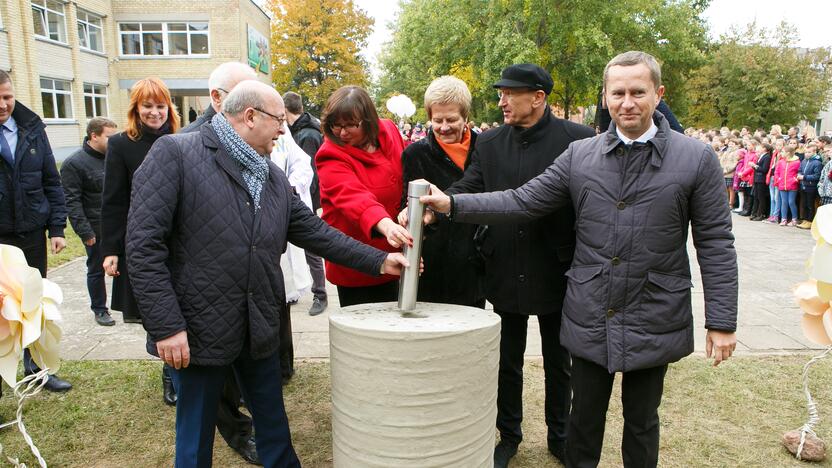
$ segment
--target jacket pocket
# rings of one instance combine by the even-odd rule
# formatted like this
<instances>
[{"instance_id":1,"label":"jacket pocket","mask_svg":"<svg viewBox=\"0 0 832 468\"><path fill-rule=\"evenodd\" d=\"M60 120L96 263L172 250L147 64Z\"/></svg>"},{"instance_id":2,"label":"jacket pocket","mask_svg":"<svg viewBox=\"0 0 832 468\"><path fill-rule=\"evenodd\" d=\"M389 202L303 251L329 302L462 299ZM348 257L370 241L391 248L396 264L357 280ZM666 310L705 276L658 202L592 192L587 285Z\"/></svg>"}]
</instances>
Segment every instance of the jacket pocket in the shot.
<instances>
[{"instance_id":1,"label":"jacket pocket","mask_svg":"<svg viewBox=\"0 0 832 468\"><path fill-rule=\"evenodd\" d=\"M640 326L649 333L656 334L667 333L685 328L692 322L691 301L691 291L692 283L690 278L686 277L652 271L648 271L646 281L641 296L641 303L638 314Z\"/></svg>"},{"instance_id":2,"label":"jacket pocket","mask_svg":"<svg viewBox=\"0 0 832 468\"><path fill-rule=\"evenodd\" d=\"M603 274L603 265L587 265L570 268L564 275L568 278L566 295L564 305L564 312L571 321L582 327L591 328L596 326L599 322L603 324L603 318L605 313L608 285Z\"/></svg>"}]
</instances>

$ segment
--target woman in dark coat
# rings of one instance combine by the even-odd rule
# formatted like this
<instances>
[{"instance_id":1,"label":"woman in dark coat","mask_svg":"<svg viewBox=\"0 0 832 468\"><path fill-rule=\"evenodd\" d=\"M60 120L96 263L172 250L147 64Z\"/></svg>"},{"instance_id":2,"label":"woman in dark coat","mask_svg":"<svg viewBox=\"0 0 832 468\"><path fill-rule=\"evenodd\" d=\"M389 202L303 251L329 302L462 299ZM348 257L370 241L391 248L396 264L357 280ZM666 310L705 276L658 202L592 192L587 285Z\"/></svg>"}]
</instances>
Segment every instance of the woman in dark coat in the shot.
<instances>
[{"instance_id":1,"label":"woman in dark coat","mask_svg":"<svg viewBox=\"0 0 832 468\"><path fill-rule=\"evenodd\" d=\"M124 247L133 176L153 144L160 136L176 132L179 128L179 118L172 103L169 91L163 82L157 78L140 79L132 88L128 110L126 131L110 137L105 162L105 170L101 212L102 248L105 272L113 278L113 289L110 309L123 312L124 323L141 323L141 317L131 289ZM175 404L175 396L166 372L163 378L166 404Z\"/></svg>"},{"instance_id":2,"label":"woman in dark coat","mask_svg":"<svg viewBox=\"0 0 832 468\"><path fill-rule=\"evenodd\" d=\"M444 190L462 177L465 168L470 162L476 136L466 125L471 105L471 95L465 83L456 77L444 76L433 81L425 91L424 106L431 124L427 137L408 146L403 152L402 161L404 186L403 190L402 207L406 206L407 185L412 180L425 179ZM426 227L422 253L425 269L419 280L418 300L422 301L484 307L485 301L483 289L483 267L474 243L477 225L453 223L444 218Z\"/></svg>"}]
</instances>

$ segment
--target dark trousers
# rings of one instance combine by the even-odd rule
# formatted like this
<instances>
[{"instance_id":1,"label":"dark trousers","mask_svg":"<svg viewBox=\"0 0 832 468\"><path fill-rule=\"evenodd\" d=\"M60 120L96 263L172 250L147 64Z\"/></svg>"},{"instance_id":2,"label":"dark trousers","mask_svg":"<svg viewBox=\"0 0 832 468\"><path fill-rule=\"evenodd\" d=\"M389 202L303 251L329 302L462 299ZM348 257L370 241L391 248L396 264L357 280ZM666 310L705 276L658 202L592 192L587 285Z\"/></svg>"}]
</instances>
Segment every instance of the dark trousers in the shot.
<instances>
[{"instance_id":1,"label":"dark trousers","mask_svg":"<svg viewBox=\"0 0 832 468\"><path fill-rule=\"evenodd\" d=\"M97 242L91 246L84 245L87 255L86 267L87 265L87 288L90 299L91 309L94 313L99 315L108 312L107 305L107 295L105 279L105 273L103 267L103 258L99 241L101 236L96 236Z\"/></svg>"},{"instance_id":2,"label":"dark trousers","mask_svg":"<svg viewBox=\"0 0 832 468\"><path fill-rule=\"evenodd\" d=\"M754 183L754 204L752 216L762 217L766 218L769 217L770 199L769 187L764 183Z\"/></svg>"},{"instance_id":3,"label":"dark trousers","mask_svg":"<svg viewBox=\"0 0 832 468\"><path fill-rule=\"evenodd\" d=\"M817 197L817 190L811 190L807 191L801 189L799 193L801 206L802 219L806 221L812 222L814 218L815 212L815 201Z\"/></svg>"},{"instance_id":4,"label":"dark trousers","mask_svg":"<svg viewBox=\"0 0 832 468\"><path fill-rule=\"evenodd\" d=\"M398 297L398 291L399 281L392 281L381 285L358 287L351 287L337 286L340 306L345 307L352 305L371 303L388 302L397 301Z\"/></svg>"},{"instance_id":5,"label":"dark trousers","mask_svg":"<svg viewBox=\"0 0 832 468\"><path fill-rule=\"evenodd\" d=\"M311 291L314 297L324 301L327 297L325 273L323 260L319 257L309 251L305 251L306 260L309 267L311 276L313 281Z\"/></svg>"},{"instance_id":6,"label":"dark trousers","mask_svg":"<svg viewBox=\"0 0 832 468\"><path fill-rule=\"evenodd\" d=\"M571 468L597 467L601 454L608 406L615 375L608 372L606 368L580 358L572 357L572 409L567 447L567 466ZM661 400L667 365L623 373L622 384L622 397L624 425L621 449L624 467L656 467L658 460L659 438L659 421L658 410Z\"/></svg>"},{"instance_id":7,"label":"dark trousers","mask_svg":"<svg viewBox=\"0 0 832 468\"><path fill-rule=\"evenodd\" d=\"M280 314L279 321L279 355L282 377L287 378L291 377L294 373L293 362L294 357L293 346L293 339L291 321L291 315L290 313L291 307L288 303L285 309L285 313Z\"/></svg>"},{"instance_id":8,"label":"dark trousers","mask_svg":"<svg viewBox=\"0 0 832 468\"><path fill-rule=\"evenodd\" d=\"M186 368L174 370L173 375L178 393L176 412L176 445L175 468L211 467L213 451L214 429L217 417L217 406L229 373L234 372L247 406L252 415L255 429L255 441L259 458L266 468L301 467L293 447L283 401L278 352L263 359L253 359L249 353L249 343L246 342L241 353L230 366L202 366L192 364Z\"/></svg>"},{"instance_id":9,"label":"dark trousers","mask_svg":"<svg viewBox=\"0 0 832 468\"><path fill-rule=\"evenodd\" d=\"M523 410L522 399L524 354L526 347L527 327L529 316L496 311L502 320L501 333L497 407L497 428L503 441L519 444L522 439L521 423L523 418ZM563 441L567 439L567 427L570 410L570 357L568 351L560 345L559 338L561 313L537 316L540 330L545 378L545 420L548 428L547 441Z\"/></svg>"},{"instance_id":10,"label":"dark trousers","mask_svg":"<svg viewBox=\"0 0 832 468\"><path fill-rule=\"evenodd\" d=\"M217 408L217 415L216 426L221 435L228 445L233 448L243 447L244 445L252 436L253 431L251 418L240 411L241 391L234 373L229 371L225 379Z\"/></svg>"}]
</instances>

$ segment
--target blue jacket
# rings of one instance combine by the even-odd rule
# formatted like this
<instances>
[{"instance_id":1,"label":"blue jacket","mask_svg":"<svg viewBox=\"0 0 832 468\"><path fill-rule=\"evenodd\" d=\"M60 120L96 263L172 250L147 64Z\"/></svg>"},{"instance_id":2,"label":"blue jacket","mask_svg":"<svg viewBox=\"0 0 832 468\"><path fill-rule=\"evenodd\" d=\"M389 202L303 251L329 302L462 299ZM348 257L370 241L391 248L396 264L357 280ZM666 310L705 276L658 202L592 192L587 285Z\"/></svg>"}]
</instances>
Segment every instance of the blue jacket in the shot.
<instances>
[{"instance_id":1,"label":"blue jacket","mask_svg":"<svg viewBox=\"0 0 832 468\"><path fill-rule=\"evenodd\" d=\"M798 174L803 175L803 179L800 182L800 190L805 191L816 191L820 177L821 172L823 168L823 164L820 155L816 154L811 157L804 158L801 162Z\"/></svg>"},{"instance_id":2,"label":"blue jacket","mask_svg":"<svg viewBox=\"0 0 832 468\"><path fill-rule=\"evenodd\" d=\"M18 102L15 106L12 115L18 127L18 138L13 167L4 159L0 157L0 235L21 234L37 230L49 229L49 237L63 237L66 224L67 212L61 182L51 148L45 130L45 125L35 113Z\"/></svg>"}]
</instances>

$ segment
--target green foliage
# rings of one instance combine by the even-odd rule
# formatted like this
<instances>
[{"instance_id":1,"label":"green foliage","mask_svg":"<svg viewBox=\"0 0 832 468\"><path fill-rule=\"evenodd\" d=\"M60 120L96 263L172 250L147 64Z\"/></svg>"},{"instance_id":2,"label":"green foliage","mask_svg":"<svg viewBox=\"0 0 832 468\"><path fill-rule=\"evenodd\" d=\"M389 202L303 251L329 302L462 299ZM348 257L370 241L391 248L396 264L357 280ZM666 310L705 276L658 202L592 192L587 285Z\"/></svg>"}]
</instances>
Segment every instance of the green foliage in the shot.
<instances>
[{"instance_id":1,"label":"green foliage","mask_svg":"<svg viewBox=\"0 0 832 468\"><path fill-rule=\"evenodd\" d=\"M319 114L329 96L339 87L350 84L364 86L368 83L367 65L359 53L366 44L373 22L366 13L355 6L352 0L271 0L268 5L274 19L271 30L272 78L274 85L280 92L295 91L304 97L305 107L312 113Z\"/></svg>"},{"instance_id":2,"label":"green foliage","mask_svg":"<svg viewBox=\"0 0 832 468\"><path fill-rule=\"evenodd\" d=\"M392 42L383 53L381 63L384 73L378 87L378 97L400 92L416 99L420 97L431 80L444 74L454 74L466 81L473 95L473 115L479 120L497 120L500 115L491 85L499 79L500 71L511 63L534 62L549 70L556 82L550 100L568 112L581 105L594 104L599 89L604 65L617 53L635 49L650 52L665 63L665 82L672 90L667 99L675 107L685 107L681 89L689 71L701 65L707 40L705 27L699 15L707 6L707 1L679 0L623 0L612 2L601 0L498 0L487 2L472 0L401 0L401 13L395 25Z\"/></svg>"},{"instance_id":3,"label":"green foliage","mask_svg":"<svg viewBox=\"0 0 832 468\"><path fill-rule=\"evenodd\" d=\"M694 73L689 84L691 104L688 123L701 127L728 126L736 129L741 126L764 127L774 124L793 125L804 119L812 120L830 99L832 49L805 50L797 48L794 27L783 22L775 31L758 28L753 22L742 32L735 31L724 37L705 65Z\"/></svg>"}]
</instances>

